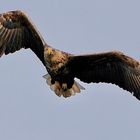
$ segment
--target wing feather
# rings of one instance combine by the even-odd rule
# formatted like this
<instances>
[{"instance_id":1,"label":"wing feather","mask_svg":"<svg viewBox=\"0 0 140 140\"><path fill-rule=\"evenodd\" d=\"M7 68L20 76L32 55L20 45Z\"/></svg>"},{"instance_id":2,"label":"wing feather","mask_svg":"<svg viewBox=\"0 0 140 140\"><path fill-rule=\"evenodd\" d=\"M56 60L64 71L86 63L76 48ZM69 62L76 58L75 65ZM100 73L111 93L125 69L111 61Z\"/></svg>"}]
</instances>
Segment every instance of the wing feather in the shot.
<instances>
[{"instance_id":1,"label":"wing feather","mask_svg":"<svg viewBox=\"0 0 140 140\"><path fill-rule=\"evenodd\" d=\"M19 50L22 48L30 48L39 58L43 63L44 65L44 47L45 43L42 37L38 31L37 30L35 26L34 26L29 18L26 14L20 11L11 11L6 13L0 14L0 56L2 56L4 54L14 53L14 52Z\"/></svg>"},{"instance_id":2,"label":"wing feather","mask_svg":"<svg viewBox=\"0 0 140 140\"><path fill-rule=\"evenodd\" d=\"M16 47L17 42L16 44L16 41L17 29L11 29L10 31L9 40L7 44L7 45L6 49L5 54L9 54L7 53L11 52L12 47L14 51Z\"/></svg>"},{"instance_id":3,"label":"wing feather","mask_svg":"<svg viewBox=\"0 0 140 140\"><path fill-rule=\"evenodd\" d=\"M17 46L17 47L10 51L13 52L15 51L15 49L19 50L20 49L22 44L20 44L21 40L20 41L21 37L20 39L20 32L18 28L17 33L17 44L16 42Z\"/></svg>"},{"instance_id":4,"label":"wing feather","mask_svg":"<svg viewBox=\"0 0 140 140\"><path fill-rule=\"evenodd\" d=\"M67 64L67 66L70 70L73 76L78 78L84 82L90 83L93 82L97 83L102 82L115 84L124 89L132 93L136 98L140 99L140 63L135 60L134 59L127 56L122 53L118 52L106 52L108 53L104 53L89 55L71 56Z\"/></svg>"}]
</instances>

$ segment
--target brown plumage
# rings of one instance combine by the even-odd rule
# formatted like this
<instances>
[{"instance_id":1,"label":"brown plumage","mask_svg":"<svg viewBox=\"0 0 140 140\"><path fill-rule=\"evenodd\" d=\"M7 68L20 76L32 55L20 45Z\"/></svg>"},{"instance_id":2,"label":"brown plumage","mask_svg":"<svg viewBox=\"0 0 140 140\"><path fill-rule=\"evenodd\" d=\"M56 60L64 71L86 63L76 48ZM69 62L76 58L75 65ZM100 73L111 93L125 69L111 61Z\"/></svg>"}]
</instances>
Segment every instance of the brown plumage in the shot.
<instances>
[{"instance_id":1,"label":"brown plumage","mask_svg":"<svg viewBox=\"0 0 140 140\"><path fill-rule=\"evenodd\" d=\"M22 48L29 48L33 51L35 52L35 53L43 63L44 65L44 58L43 54L44 50L44 46L45 42L44 43L43 39L35 27L24 13L20 11L12 11L2 14L0 14L0 56L2 56L4 52L6 55L10 53L14 53L14 52L19 50Z\"/></svg>"},{"instance_id":2,"label":"brown plumage","mask_svg":"<svg viewBox=\"0 0 140 140\"><path fill-rule=\"evenodd\" d=\"M54 92L59 96L69 97L70 96L80 92L83 87L73 79L77 78L84 82L89 83L94 82L92 83L97 83L102 82L115 84L124 89L130 92L138 99L140 99L140 63L133 59L119 52L111 52L95 54L87 55L74 55L63 52L55 49L46 44L42 37L25 13L18 11L11 11L0 15L0 56L9 54L19 50L22 48L30 48L38 57L42 62L46 68L48 72L44 77L46 79L47 83Z\"/></svg>"}]
</instances>

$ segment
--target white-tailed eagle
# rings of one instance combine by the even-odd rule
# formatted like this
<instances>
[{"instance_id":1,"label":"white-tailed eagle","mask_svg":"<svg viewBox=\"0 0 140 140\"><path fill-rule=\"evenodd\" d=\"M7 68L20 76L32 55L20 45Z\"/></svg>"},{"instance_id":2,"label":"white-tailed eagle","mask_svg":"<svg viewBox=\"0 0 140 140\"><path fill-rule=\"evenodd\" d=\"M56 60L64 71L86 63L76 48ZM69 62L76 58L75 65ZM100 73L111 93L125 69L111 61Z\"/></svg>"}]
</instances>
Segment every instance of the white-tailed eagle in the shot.
<instances>
[{"instance_id":1,"label":"white-tailed eagle","mask_svg":"<svg viewBox=\"0 0 140 140\"><path fill-rule=\"evenodd\" d=\"M75 55L71 54L55 49L51 47L45 42L40 34L32 23L31 21L25 13L20 11L12 11L0 14L0 56L9 54L19 50L22 48L30 48L37 56L41 61L46 68L48 72L44 77L51 88L58 96L70 97L70 96L80 92L83 87L73 79L77 78L84 82L89 83L94 82L92 83L97 83L102 82L115 84L124 89L130 92L138 99L140 99L140 63L132 58L129 57L120 52L115 51L103 53L86 55Z\"/></svg>"}]
</instances>

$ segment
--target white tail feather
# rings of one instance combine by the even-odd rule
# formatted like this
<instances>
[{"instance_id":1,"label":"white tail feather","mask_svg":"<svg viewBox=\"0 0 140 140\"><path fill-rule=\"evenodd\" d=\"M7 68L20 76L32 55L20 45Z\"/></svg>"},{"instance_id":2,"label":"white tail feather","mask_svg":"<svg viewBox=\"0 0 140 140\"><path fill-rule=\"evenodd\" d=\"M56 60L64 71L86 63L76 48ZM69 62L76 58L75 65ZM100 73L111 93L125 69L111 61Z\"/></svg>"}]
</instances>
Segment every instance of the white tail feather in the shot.
<instances>
[{"instance_id":1,"label":"white tail feather","mask_svg":"<svg viewBox=\"0 0 140 140\"><path fill-rule=\"evenodd\" d=\"M83 90L86 89L77 82L75 80L74 83L71 89L64 90L61 86L59 82L57 81L56 80L54 84L51 84L51 76L48 74L47 74L42 77L46 79L46 83L49 85L51 90L55 92L56 95L60 97L61 96L66 97L64 98L69 97L76 94L76 93L80 93L82 89Z\"/></svg>"}]
</instances>

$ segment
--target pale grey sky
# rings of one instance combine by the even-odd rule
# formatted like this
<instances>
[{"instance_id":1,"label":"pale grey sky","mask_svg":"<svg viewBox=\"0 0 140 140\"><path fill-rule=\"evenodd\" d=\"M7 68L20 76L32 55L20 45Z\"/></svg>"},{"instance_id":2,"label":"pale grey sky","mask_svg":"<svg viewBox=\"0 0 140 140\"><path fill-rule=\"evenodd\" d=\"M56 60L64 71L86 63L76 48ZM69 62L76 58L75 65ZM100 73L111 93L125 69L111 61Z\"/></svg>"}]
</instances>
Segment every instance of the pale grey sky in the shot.
<instances>
[{"instance_id":1,"label":"pale grey sky","mask_svg":"<svg viewBox=\"0 0 140 140\"><path fill-rule=\"evenodd\" d=\"M0 139L3 140L72 140L94 140L139 140L140 136L140 124L139 120L140 116L140 102L128 92L121 89L116 86L107 84L81 84L87 89L80 94L67 99L57 97L49 88L42 77L47 72L36 56L29 50L22 50L14 54L7 56L3 56L0 60L0 132ZM92 53L105 51L118 50L140 61L140 0L66 0L41 0L37 1L33 0L28 1L16 0L1 0L0 7L0 13L1 13L11 10L20 9L26 12L31 18L46 41L55 48L73 53Z\"/></svg>"}]
</instances>

